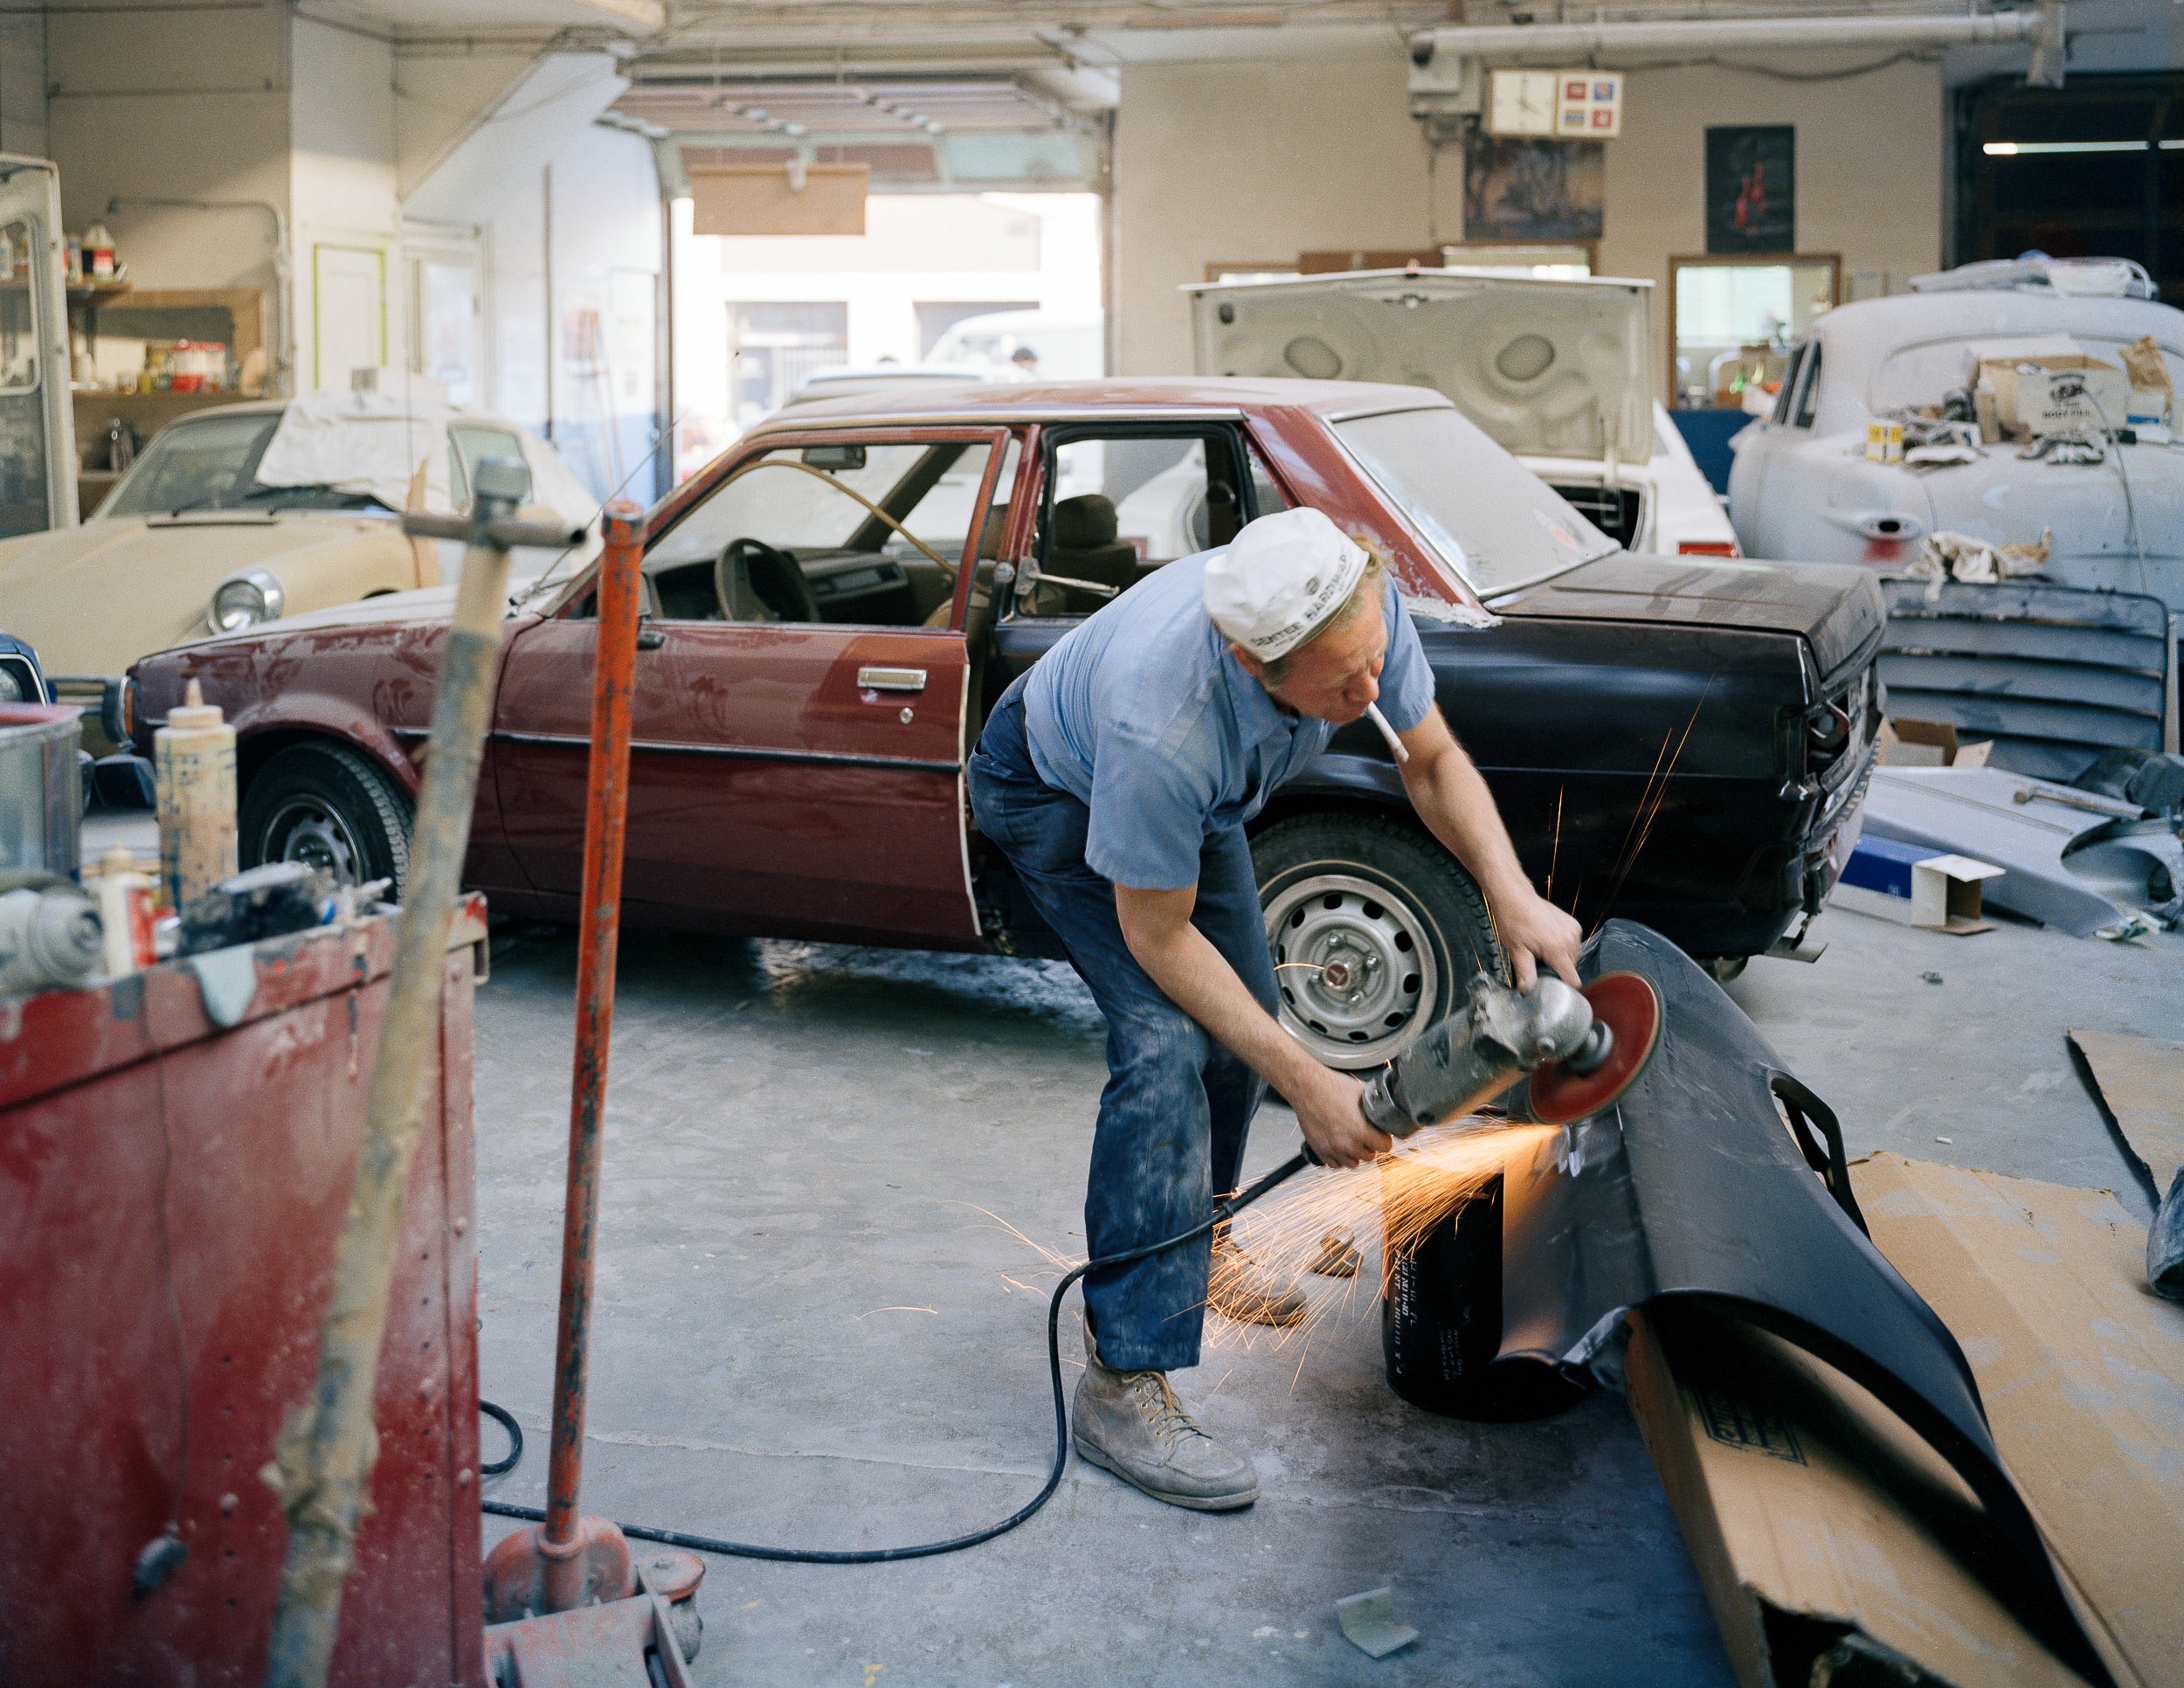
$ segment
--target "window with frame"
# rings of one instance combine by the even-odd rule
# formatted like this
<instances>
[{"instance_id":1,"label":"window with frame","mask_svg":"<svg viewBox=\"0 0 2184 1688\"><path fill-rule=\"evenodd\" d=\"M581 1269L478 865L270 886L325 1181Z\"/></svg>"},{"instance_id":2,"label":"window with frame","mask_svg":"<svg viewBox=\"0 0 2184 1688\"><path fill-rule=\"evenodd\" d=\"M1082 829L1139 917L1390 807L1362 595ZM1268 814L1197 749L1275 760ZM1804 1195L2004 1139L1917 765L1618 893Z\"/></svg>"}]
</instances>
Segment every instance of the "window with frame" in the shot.
<instances>
[{"instance_id":1,"label":"window with frame","mask_svg":"<svg viewBox=\"0 0 2184 1688\"><path fill-rule=\"evenodd\" d=\"M1165 564L1226 543L1256 509L1287 507L1271 475L1252 458L1245 487L1238 486L1239 442L1225 430L1170 428L1074 435L1055 445L1049 458L1050 482L1035 547L1036 578L1017 605L1019 613L1055 616L1089 613Z\"/></svg>"},{"instance_id":2,"label":"window with frame","mask_svg":"<svg viewBox=\"0 0 2184 1688\"><path fill-rule=\"evenodd\" d=\"M644 567L651 613L667 620L816 623L891 626L946 626L952 612L957 578L974 521L981 523L979 555L989 557L999 528L978 497L992 449L988 441L893 440L777 447L743 463L650 549ZM1006 491L998 489L992 508L1006 513Z\"/></svg>"}]
</instances>

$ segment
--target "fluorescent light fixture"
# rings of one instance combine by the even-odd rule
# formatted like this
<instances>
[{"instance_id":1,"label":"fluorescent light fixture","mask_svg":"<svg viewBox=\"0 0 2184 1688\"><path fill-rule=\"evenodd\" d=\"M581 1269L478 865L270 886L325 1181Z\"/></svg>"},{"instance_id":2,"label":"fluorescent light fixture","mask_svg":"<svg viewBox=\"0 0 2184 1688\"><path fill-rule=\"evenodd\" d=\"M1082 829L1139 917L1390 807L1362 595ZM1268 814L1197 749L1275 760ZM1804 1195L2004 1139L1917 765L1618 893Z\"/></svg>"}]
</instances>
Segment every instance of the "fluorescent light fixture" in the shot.
<instances>
[{"instance_id":1,"label":"fluorescent light fixture","mask_svg":"<svg viewBox=\"0 0 2184 1688\"><path fill-rule=\"evenodd\" d=\"M2136 153L2155 149L2161 150L2184 150L2184 139L2163 139L2157 142L2136 141L2037 142L1993 142L1983 143L1982 151L1987 156L2009 156L2046 155Z\"/></svg>"}]
</instances>

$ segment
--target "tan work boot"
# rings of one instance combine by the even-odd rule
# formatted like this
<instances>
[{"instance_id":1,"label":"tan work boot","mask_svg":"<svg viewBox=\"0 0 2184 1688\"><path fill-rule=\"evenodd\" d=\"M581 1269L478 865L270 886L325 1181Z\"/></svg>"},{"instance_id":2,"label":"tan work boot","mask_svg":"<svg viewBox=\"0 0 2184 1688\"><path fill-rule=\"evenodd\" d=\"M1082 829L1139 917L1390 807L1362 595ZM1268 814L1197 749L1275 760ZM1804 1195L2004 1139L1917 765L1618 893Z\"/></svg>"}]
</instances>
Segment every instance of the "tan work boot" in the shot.
<instances>
[{"instance_id":1,"label":"tan work boot","mask_svg":"<svg viewBox=\"0 0 2184 1688\"><path fill-rule=\"evenodd\" d=\"M1206 1305L1236 1321L1284 1327L1301 1322L1309 1313L1309 1304L1293 1277L1255 1263L1234 1240L1226 1223L1214 1228Z\"/></svg>"},{"instance_id":2,"label":"tan work boot","mask_svg":"<svg viewBox=\"0 0 2184 1688\"><path fill-rule=\"evenodd\" d=\"M1082 1458L1111 1472L1155 1498L1183 1508L1209 1512L1236 1510L1253 1505L1261 1491L1249 1461L1213 1440L1199 1429L1170 1388L1165 1374L1156 1371L1116 1372L1102 1365L1089 1324L1084 1333L1088 1367L1075 1393L1073 1443Z\"/></svg>"}]
</instances>

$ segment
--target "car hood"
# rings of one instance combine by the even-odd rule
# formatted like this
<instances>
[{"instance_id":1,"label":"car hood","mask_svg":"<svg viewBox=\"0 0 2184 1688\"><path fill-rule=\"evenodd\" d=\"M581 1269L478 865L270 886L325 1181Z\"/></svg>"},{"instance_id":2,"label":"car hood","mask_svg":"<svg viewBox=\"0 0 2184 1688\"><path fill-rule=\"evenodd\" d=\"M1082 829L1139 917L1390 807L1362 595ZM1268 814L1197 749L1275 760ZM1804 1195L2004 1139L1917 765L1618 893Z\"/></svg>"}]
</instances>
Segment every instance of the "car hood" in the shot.
<instances>
[{"instance_id":1,"label":"car hood","mask_svg":"<svg viewBox=\"0 0 2184 1688\"><path fill-rule=\"evenodd\" d=\"M34 644L49 675L116 675L145 654L202 635L211 592L221 579L239 569L264 566L294 594L295 553L366 538L353 512L226 512L102 518L0 543L0 598L8 630ZM369 536L384 543L384 520L370 523Z\"/></svg>"},{"instance_id":2,"label":"car hood","mask_svg":"<svg viewBox=\"0 0 2184 1688\"><path fill-rule=\"evenodd\" d=\"M1654 447L1648 281L1621 279L1547 280L1482 272L1365 272L1192 287L1195 365L1198 373L1393 383L1434 388L1513 454L1638 463L1650 460Z\"/></svg>"},{"instance_id":3,"label":"car hood","mask_svg":"<svg viewBox=\"0 0 2184 1688\"><path fill-rule=\"evenodd\" d=\"M1747 559L1652 557L1619 552L1578 567L1491 605L1502 616L1708 626L1796 635L1808 642L1821 675L1828 675L1876 645L1885 619L1885 604L1873 571L1855 566L1754 562Z\"/></svg>"}]
</instances>

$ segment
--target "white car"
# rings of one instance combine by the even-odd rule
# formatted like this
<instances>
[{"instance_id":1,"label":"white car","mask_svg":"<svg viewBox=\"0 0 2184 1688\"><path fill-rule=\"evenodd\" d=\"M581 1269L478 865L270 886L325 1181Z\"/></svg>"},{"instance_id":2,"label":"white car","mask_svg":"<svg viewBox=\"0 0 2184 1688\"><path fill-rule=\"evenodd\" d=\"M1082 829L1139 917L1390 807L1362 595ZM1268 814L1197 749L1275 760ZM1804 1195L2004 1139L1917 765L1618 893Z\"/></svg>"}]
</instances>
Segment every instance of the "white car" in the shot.
<instances>
[{"instance_id":1,"label":"white car","mask_svg":"<svg viewBox=\"0 0 2184 1688\"><path fill-rule=\"evenodd\" d=\"M962 384L990 384L1012 378L1003 369L986 363L898 363L846 367L824 370L810 377L796 389L782 406L783 410L832 398L861 396L904 389Z\"/></svg>"},{"instance_id":2,"label":"white car","mask_svg":"<svg viewBox=\"0 0 2184 1688\"><path fill-rule=\"evenodd\" d=\"M2093 358L2120 368L2122 347L2151 335L2177 389L2184 390L2184 312L2153 301L2140 271L2118 260L2033 260L1974 266L1914 281L1913 294L1842 305L1819 319L1795 349L1771 415L1735 436L1729 508L1745 552L1761 558L1909 567L1928 534L1956 532L1994 544L2049 544L2042 573L2057 585L2151 594L2184 610L2184 447L2168 443L2166 427L2139 428L2134 443L2107 442L2095 461L2061 460L2091 450L2025 459L2017 439L1977 444L1964 460L1927 467L1868 460L1868 424L1938 405L1970 386L1979 357L2045 352L2063 336Z\"/></svg>"},{"instance_id":3,"label":"white car","mask_svg":"<svg viewBox=\"0 0 2184 1688\"><path fill-rule=\"evenodd\" d=\"M1649 323L1650 282L1644 280L1542 278L1480 270L1360 271L1190 287L1197 373L1388 382L1434 388L1628 550L1735 556L1738 545L1727 515L1652 390L1656 369Z\"/></svg>"}]
</instances>

